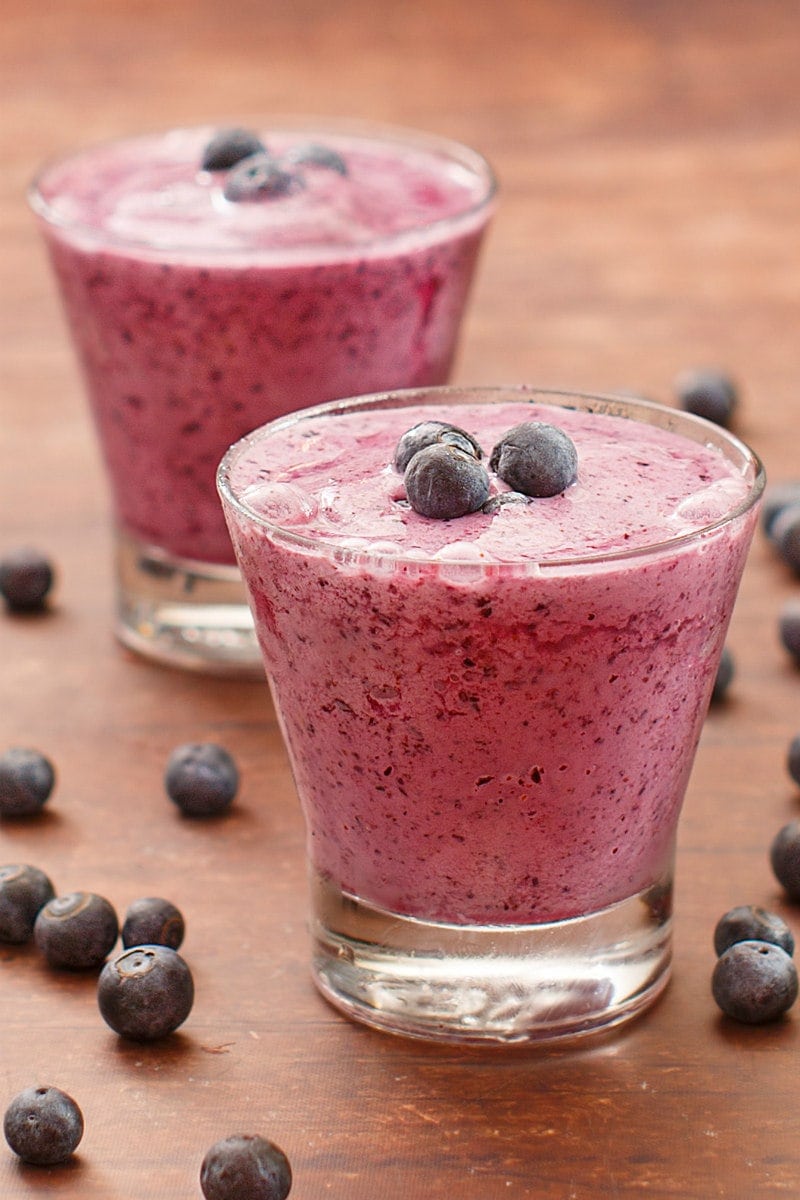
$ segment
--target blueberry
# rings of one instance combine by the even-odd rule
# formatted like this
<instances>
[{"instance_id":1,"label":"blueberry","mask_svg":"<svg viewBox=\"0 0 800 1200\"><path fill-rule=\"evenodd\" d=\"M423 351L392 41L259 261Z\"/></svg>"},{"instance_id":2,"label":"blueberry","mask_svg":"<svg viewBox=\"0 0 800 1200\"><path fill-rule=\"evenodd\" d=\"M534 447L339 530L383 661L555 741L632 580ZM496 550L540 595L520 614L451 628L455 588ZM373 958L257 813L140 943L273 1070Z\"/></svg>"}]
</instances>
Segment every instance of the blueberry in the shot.
<instances>
[{"instance_id":1,"label":"blueberry","mask_svg":"<svg viewBox=\"0 0 800 1200\"><path fill-rule=\"evenodd\" d=\"M70 1096L55 1086L28 1087L15 1096L7 1107L4 1117L4 1133L11 1150L27 1163L44 1166L60 1164L69 1159L81 1140L84 1129L84 1120L80 1108Z\"/></svg>"},{"instance_id":2,"label":"blueberry","mask_svg":"<svg viewBox=\"0 0 800 1200\"><path fill-rule=\"evenodd\" d=\"M793 480L769 486L767 490L762 504L760 521L763 532L771 538L774 522L783 510L792 505L800 505L800 480Z\"/></svg>"},{"instance_id":3,"label":"blueberry","mask_svg":"<svg viewBox=\"0 0 800 1200\"><path fill-rule=\"evenodd\" d=\"M177 907L169 901L161 898L149 897L135 900L128 908L120 931L124 948L146 944L154 944L167 946L174 950L179 948L184 938L185 926L183 916Z\"/></svg>"},{"instance_id":4,"label":"blueberry","mask_svg":"<svg viewBox=\"0 0 800 1200\"><path fill-rule=\"evenodd\" d=\"M512 489L532 497L549 497L563 492L576 479L578 460L574 442L560 429L547 423L530 421L519 424L508 431L492 451L489 465Z\"/></svg>"},{"instance_id":5,"label":"blueberry","mask_svg":"<svg viewBox=\"0 0 800 1200\"><path fill-rule=\"evenodd\" d=\"M56 895L50 878L38 868L23 864L0 865L0 942L18 944L28 941L32 935L36 918L42 907Z\"/></svg>"},{"instance_id":6,"label":"blueberry","mask_svg":"<svg viewBox=\"0 0 800 1200\"><path fill-rule=\"evenodd\" d=\"M50 966L78 970L96 968L102 964L113 947L119 932L117 916L112 906L105 898L90 892L74 892L52 899L45 904L37 915L34 926L34 941Z\"/></svg>"},{"instance_id":7,"label":"blueberry","mask_svg":"<svg viewBox=\"0 0 800 1200\"><path fill-rule=\"evenodd\" d=\"M800 505L792 505L785 507L776 517L771 528L771 539L779 556L796 575L800 575Z\"/></svg>"},{"instance_id":8,"label":"blueberry","mask_svg":"<svg viewBox=\"0 0 800 1200\"><path fill-rule=\"evenodd\" d=\"M405 471L414 455L428 446L441 443L453 445L479 460L482 458L482 450L478 443L468 432L457 426L438 420L428 420L416 424L403 434L396 447L394 461L395 469L401 473Z\"/></svg>"},{"instance_id":9,"label":"blueberry","mask_svg":"<svg viewBox=\"0 0 800 1200\"><path fill-rule=\"evenodd\" d=\"M738 388L729 375L720 370L712 368L693 368L679 373L674 382L674 390L679 405L683 410L705 418L723 427L729 426L738 403Z\"/></svg>"},{"instance_id":10,"label":"blueberry","mask_svg":"<svg viewBox=\"0 0 800 1200\"><path fill-rule=\"evenodd\" d=\"M245 128L235 127L221 130L209 141L204 150L201 164L203 170L216 171L229 169L245 158L258 154L266 153L266 148L258 136Z\"/></svg>"},{"instance_id":11,"label":"blueberry","mask_svg":"<svg viewBox=\"0 0 800 1200\"><path fill-rule=\"evenodd\" d=\"M305 143L291 148L282 155L282 162L298 165L309 165L316 166L331 170L346 178L348 171L347 165L341 154L329 147L318 143Z\"/></svg>"},{"instance_id":12,"label":"blueberry","mask_svg":"<svg viewBox=\"0 0 800 1200\"><path fill-rule=\"evenodd\" d=\"M239 772L231 755L222 747L214 743L190 743L176 747L169 757L164 777L165 787L169 797L185 815L196 817L211 816L222 813L230 806L237 792L239 784Z\"/></svg>"},{"instance_id":13,"label":"blueberry","mask_svg":"<svg viewBox=\"0 0 800 1200\"><path fill-rule=\"evenodd\" d=\"M714 933L714 946L716 954L720 957L730 946L739 942L752 940L771 943L778 946L791 956L794 951L794 938L788 925L779 915L753 905L743 905L732 908L718 920Z\"/></svg>"},{"instance_id":14,"label":"blueberry","mask_svg":"<svg viewBox=\"0 0 800 1200\"><path fill-rule=\"evenodd\" d=\"M186 962L175 950L163 945L147 944L127 949L104 965L98 980L97 999L101 1014L110 1028L123 1037L137 1041L149 1041L164 1037L176 1030L188 1018L194 999L194 986L191 972Z\"/></svg>"},{"instance_id":15,"label":"blueberry","mask_svg":"<svg viewBox=\"0 0 800 1200\"><path fill-rule=\"evenodd\" d=\"M711 694L711 702L717 704L722 702L726 696L735 674L735 664L733 656L729 648L724 645Z\"/></svg>"},{"instance_id":16,"label":"blueberry","mask_svg":"<svg viewBox=\"0 0 800 1200\"><path fill-rule=\"evenodd\" d=\"M223 190L226 199L237 202L252 201L286 195L302 186L302 180L296 174L284 169L267 153L253 155L242 160L230 173Z\"/></svg>"},{"instance_id":17,"label":"blueberry","mask_svg":"<svg viewBox=\"0 0 800 1200\"><path fill-rule=\"evenodd\" d=\"M490 487L488 474L476 458L453 445L437 443L419 451L414 455L405 471L404 480L407 499L415 511L426 517L442 520L454 519L478 510L488 497Z\"/></svg>"},{"instance_id":18,"label":"blueberry","mask_svg":"<svg viewBox=\"0 0 800 1200\"><path fill-rule=\"evenodd\" d=\"M760 1024L775 1020L785 1013L796 1000L798 992L798 975L791 957L778 945L756 940L745 940L730 946L718 959L712 975L712 993L717 1004L725 1014L739 1021L750 1024Z\"/></svg>"},{"instance_id":19,"label":"blueberry","mask_svg":"<svg viewBox=\"0 0 800 1200\"><path fill-rule=\"evenodd\" d=\"M532 503L532 498L516 491L506 491L495 494L489 497L482 506L482 511L487 514L492 515L498 512L502 508L508 505L528 505Z\"/></svg>"},{"instance_id":20,"label":"blueberry","mask_svg":"<svg viewBox=\"0 0 800 1200\"><path fill-rule=\"evenodd\" d=\"M55 574L51 561L36 549L22 547L9 552L0 559L0 592L9 610L19 612L29 612L43 609L54 582Z\"/></svg>"},{"instance_id":21,"label":"blueberry","mask_svg":"<svg viewBox=\"0 0 800 1200\"><path fill-rule=\"evenodd\" d=\"M789 745L787 756L787 769L793 781L800 785L800 734L796 734L792 739Z\"/></svg>"},{"instance_id":22,"label":"blueberry","mask_svg":"<svg viewBox=\"0 0 800 1200\"><path fill-rule=\"evenodd\" d=\"M770 861L774 874L792 900L800 901L800 821L793 820L782 827L775 836L770 847Z\"/></svg>"},{"instance_id":23,"label":"blueberry","mask_svg":"<svg viewBox=\"0 0 800 1200\"><path fill-rule=\"evenodd\" d=\"M38 813L50 797L55 781L55 772L51 761L37 750L15 747L0 755L0 817L27 817Z\"/></svg>"},{"instance_id":24,"label":"blueberry","mask_svg":"<svg viewBox=\"0 0 800 1200\"><path fill-rule=\"evenodd\" d=\"M200 1178L201 1189L206 1200L286 1200L292 1185L292 1174L289 1162L283 1151L271 1141L258 1135L233 1135L217 1142L207 1151L201 1167Z\"/></svg>"}]
</instances>

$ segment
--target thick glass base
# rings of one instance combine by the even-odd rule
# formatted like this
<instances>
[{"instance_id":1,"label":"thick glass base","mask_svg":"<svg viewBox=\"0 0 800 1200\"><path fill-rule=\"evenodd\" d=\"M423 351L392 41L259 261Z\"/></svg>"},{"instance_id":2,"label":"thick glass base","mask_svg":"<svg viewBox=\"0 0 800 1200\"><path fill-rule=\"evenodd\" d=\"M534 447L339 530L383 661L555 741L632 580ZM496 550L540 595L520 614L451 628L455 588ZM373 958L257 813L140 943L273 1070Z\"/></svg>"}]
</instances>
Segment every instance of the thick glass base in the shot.
<instances>
[{"instance_id":1,"label":"thick glass base","mask_svg":"<svg viewBox=\"0 0 800 1200\"><path fill-rule=\"evenodd\" d=\"M548 924L516 926L463 926L426 922L369 906L314 874L312 881L313 974L321 993L347 1016L395 1034L456 1043L528 1043L575 1037L614 1026L637 1015L655 1001L668 982L671 958L671 887L663 883L596 913Z\"/></svg>"},{"instance_id":2,"label":"thick glass base","mask_svg":"<svg viewBox=\"0 0 800 1200\"><path fill-rule=\"evenodd\" d=\"M263 666L243 585L237 567L179 559L119 531L116 542L117 594L117 635L124 644L141 655L172 666L211 673L259 678L263 677Z\"/></svg>"}]
</instances>

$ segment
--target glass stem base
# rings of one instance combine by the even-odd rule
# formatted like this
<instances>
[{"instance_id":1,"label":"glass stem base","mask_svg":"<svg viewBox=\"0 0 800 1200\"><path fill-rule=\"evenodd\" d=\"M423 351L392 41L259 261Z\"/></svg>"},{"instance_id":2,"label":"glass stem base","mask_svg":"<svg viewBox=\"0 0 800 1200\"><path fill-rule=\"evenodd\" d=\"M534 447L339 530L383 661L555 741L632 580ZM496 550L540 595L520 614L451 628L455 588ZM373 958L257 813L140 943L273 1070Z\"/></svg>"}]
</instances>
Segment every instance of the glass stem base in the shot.
<instances>
[{"instance_id":1,"label":"glass stem base","mask_svg":"<svg viewBox=\"0 0 800 1200\"><path fill-rule=\"evenodd\" d=\"M263 667L252 620L238 568L222 564L210 564L177 558L120 530L116 537L117 604L116 633L122 643L139 654L168 665L215 674L263 678Z\"/></svg>"},{"instance_id":2,"label":"glass stem base","mask_svg":"<svg viewBox=\"0 0 800 1200\"><path fill-rule=\"evenodd\" d=\"M654 1003L668 982L671 959L671 887L663 882L608 908L576 918L544 924L504 926L463 926L428 922L372 907L315 874L312 878L313 973L316 984L327 1000L351 1018L394 1034L455 1043L526 1043L578 1037L631 1019Z\"/></svg>"}]
</instances>

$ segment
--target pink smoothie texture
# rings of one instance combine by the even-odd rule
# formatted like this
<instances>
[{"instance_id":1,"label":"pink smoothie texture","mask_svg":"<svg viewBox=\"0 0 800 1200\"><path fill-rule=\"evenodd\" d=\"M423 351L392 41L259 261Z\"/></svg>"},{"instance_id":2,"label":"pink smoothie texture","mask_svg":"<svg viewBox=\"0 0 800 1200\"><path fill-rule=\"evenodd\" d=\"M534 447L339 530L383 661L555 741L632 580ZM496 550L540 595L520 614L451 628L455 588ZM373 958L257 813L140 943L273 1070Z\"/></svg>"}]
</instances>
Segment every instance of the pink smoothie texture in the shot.
<instances>
[{"instance_id":1,"label":"pink smoothie texture","mask_svg":"<svg viewBox=\"0 0 800 1200\"><path fill-rule=\"evenodd\" d=\"M229 509L229 521L307 821L311 862L321 875L363 900L394 912L452 923L540 923L593 912L669 878L677 820L755 518L754 507L715 527L750 495L752 483L713 446L617 416L511 401L493 405L375 411L305 419L251 441L232 460L230 481L241 507ZM487 456L506 430L523 420L547 420L567 431L578 448L578 480L561 495L447 521L430 520L410 510L392 460L396 441L419 419L451 420L476 436Z\"/></svg>"},{"instance_id":2,"label":"pink smoothie texture","mask_svg":"<svg viewBox=\"0 0 800 1200\"><path fill-rule=\"evenodd\" d=\"M284 413L341 396L445 381L451 368L459 325L491 205L492 175L477 155L450 156L440 144L376 134L346 134L307 130L261 134L270 152L279 155L310 142L323 143L343 155L348 174L310 164L300 169L303 184L289 194L236 203L223 197L226 173L199 170L203 148L215 131L205 128L117 141L55 164L42 174L31 198L44 232L87 384L120 525L139 539L184 558L223 563L234 560L214 487L215 469L228 446L247 431Z\"/></svg>"}]
</instances>

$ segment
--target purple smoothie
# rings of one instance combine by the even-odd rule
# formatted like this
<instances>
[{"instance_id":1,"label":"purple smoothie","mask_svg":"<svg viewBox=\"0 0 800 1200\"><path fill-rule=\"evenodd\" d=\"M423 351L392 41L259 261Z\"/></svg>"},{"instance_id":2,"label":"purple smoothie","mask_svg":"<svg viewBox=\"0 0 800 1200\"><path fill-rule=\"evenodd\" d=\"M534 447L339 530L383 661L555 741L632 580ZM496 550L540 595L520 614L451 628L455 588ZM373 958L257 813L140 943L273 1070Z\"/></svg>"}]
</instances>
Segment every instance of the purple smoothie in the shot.
<instances>
[{"instance_id":1,"label":"purple smoothie","mask_svg":"<svg viewBox=\"0 0 800 1200\"><path fill-rule=\"evenodd\" d=\"M229 523L306 817L311 861L319 876L371 905L400 914L458 924L537 924L594 912L669 879L677 820L753 527L758 487L744 463L732 464L698 422L700 441L604 411L584 412L523 401L518 393L499 404L327 413L281 424L233 449L221 474L239 503L227 505ZM522 420L547 420L567 431L578 449L578 480L561 495L442 522L419 516L404 502L403 481L391 464L399 435L422 418L450 420L475 435L487 455L505 431Z\"/></svg>"},{"instance_id":2,"label":"purple smoothie","mask_svg":"<svg viewBox=\"0 0 800 1200\"><path fill-rule=\"evenodd\" d=\"M211 563L232 563L231 547L214 489L214 470L228 445L247 431L280 415L327 399L385 388L443 382L451 369L457 332L491 204L492 175L480 156L447 142L388 131L339 133L300 128L261 134L270 151L278 156L309 142L321 142L342 154L348 174L312 165L295 168L301 185L284 195L237 203L223 197L227 173L199 170L203 149L214 131L207 127L118 141L55 164L43 172L31 197L47 242L84 372L121 527L138 539L179 557Z\"/></svg>"}]
</instances>

